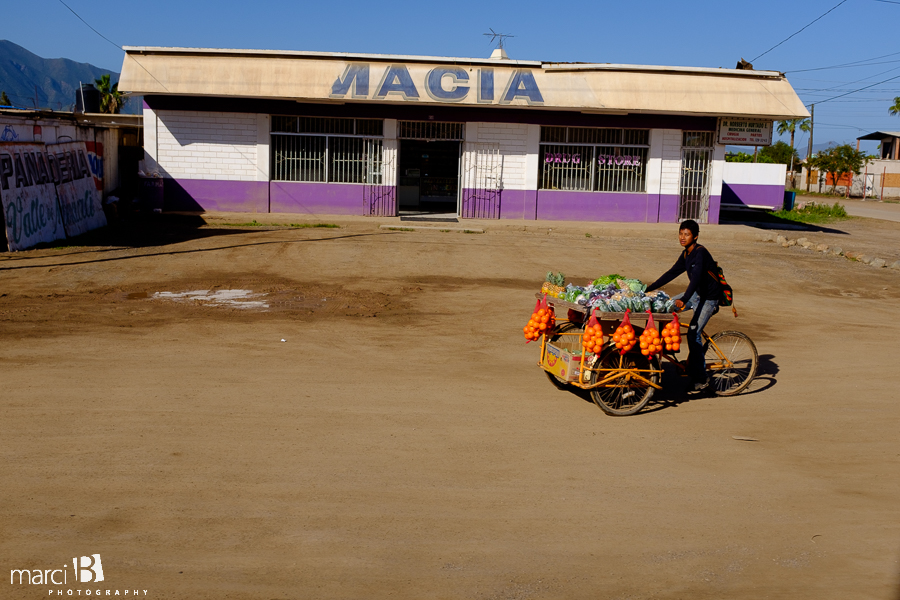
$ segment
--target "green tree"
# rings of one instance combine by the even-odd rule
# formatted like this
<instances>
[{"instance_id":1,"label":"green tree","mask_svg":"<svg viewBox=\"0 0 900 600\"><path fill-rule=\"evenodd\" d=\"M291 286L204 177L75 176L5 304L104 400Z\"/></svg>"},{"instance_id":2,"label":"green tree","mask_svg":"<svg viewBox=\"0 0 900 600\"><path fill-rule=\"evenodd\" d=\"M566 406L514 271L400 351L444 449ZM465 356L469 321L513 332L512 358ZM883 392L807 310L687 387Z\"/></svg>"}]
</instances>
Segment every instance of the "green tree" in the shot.
<instances>
[{"instance_id":1,"label":"green tree","mask_svg":"<svg viewBox=\"0 0 900 600\"><path fill-rule=\"evenodd\" d=\"M0 105L6 106L10 106L12 105L11 101L5 91L1 91L3 92L0 92Z\"/></svg>"},{"instance_id":2,"label":"green tree","mask_svg":"<svg viewBox=\"0 0 900 600\"><path fill-rule=\"evenodd\" d=\"M777 121L777 132L780 136L788 132L790 135L790 147L794 149L795 133L797 128L804 132L810 132L810 119L792 119L788 120ZM794 170L793 165L800 161L795 151L793 155L795 159L787 164L791 173L792 186L793 184L793 178Z\"/></svg>"},{"instance_id":3,"label":"green tree","mask_svg":"<svg viewBox=\"0 0 900 600\"><path fill-rule=\"evenodd\" d=\"M894 98L894 104L889 107L889 115L894 116L900 115L900 96Z\"/></svg>"},{"instance_id":4,"label":"green tree","mask_svg":"<svg viewBox=\"0 0 900 600\"><path fill-rule=\"evenodd\" d=\"M777 125L777 132L780 136L788 132L790 135L790 147L794 148L795 133L797 128L804 132L810 132L810 119L793 119L791 120L787 120L779 121Z\"/></svg>"},{"instance_id":5,"label":"green tree","mask_svg":"<svg viewBox=\"0 0 900 600\"><path fill-rule=\"evenodd\" d=\"M799 157L795 149L784 142L778 140L774 145L761 148L758 154L757 162L785 164L789 167L799 162Z\"/></svg>"},{"instance_id":6,"label":"green tree","mask_svg":"<svg viewBox=\"0 0 900 600\"><path fill-rule=\"evenodd\" d=\"M847 174L859 174L863 166L871 157L864 152L857 150L848 144L844 144L817 153L810 161L810 166L825 172L831 175L833 183L832 193L834 193L840 179ZM847 196L849 197L850 186L847 186Z\"/></svg>"},{"instance_id":7,"label":"green tree","mask_svg":"<svg viewBox=\"0 0 900 600\"><path fill-rule=\"evenodd\" d=\"M739 151L735 153L728 153L725 158L726 162L761 163L769 163L776 162L769 156L763 154L763 151L758 152L755 161L753 154L744 153Z\"/></svg>"},{"instance_id":8,"label":"green tree","mask_svg":"<svg viewBox=\"0 0 900 600\"><path fill-rule=\"evenodd\" d=\"M119 113L125 104L126 99L117 88L119 83L110 84L110 74L103 74L100 79L95 80L95 85L101 96L100 112L103 113L115 114Z\"/></svg>"}]
</instances>

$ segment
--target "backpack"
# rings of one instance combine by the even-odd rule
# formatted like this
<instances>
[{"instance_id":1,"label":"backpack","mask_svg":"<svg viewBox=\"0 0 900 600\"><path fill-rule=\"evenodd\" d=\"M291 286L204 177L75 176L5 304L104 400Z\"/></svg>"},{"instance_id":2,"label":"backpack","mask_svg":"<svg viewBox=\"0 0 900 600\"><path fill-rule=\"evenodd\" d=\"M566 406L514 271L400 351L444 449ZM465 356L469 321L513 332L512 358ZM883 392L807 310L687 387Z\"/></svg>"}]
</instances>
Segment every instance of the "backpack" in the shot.
<instances>
[{"instance_id":1,"label":"backpack","mask_svg":"<svg viewBox=\"0 0 900 600\"><path fill-rule=\"evenodd\" d=\"M736 307L734 307L733 290L726 280L722 269L717 262L714 262L714 270L708 271L708 274L719 283L722 289L722 294L718 302L719 306L731 306L734 316L737 317Z\"/></svg>"}]
</instances>

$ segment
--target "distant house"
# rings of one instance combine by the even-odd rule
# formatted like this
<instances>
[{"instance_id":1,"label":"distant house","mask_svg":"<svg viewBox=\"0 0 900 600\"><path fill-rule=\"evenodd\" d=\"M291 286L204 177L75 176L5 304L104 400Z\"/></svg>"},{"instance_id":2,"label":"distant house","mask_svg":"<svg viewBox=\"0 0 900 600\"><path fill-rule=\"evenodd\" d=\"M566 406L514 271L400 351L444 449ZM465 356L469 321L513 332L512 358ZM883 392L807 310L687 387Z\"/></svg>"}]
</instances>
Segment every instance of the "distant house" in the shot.
<instances>
[{"instance_id":1,"label":"distant house","mask_svg":"<svg viewBox=\"0 0 900 600\"><path fill-rule=\"evenodd\" d=\"M881 160L900 160L900 132L877 131L857 138L859 140L876 140L881 142Z\"/></svg>"}]
</instances>

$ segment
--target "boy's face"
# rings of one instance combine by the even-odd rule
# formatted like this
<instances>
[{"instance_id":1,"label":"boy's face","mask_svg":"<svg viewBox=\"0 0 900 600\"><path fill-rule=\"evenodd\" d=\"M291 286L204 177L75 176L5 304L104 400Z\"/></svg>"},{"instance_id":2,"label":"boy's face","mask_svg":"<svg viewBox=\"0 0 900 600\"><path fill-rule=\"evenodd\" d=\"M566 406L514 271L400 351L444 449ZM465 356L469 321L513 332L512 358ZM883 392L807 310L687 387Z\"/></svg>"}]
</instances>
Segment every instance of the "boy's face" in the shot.
<instances>
[{"instance_id":1,"label":"boy's face","mask_svg":"<svg viewBox=\"0 0 900 600\"><path fill-rule=\"evenodd\" d=\"M692 234L690 230L686 229L680 229L679 232L679 241L683 248L688 248L696 241L697 237Z\"/></svg>"}]
</instances>

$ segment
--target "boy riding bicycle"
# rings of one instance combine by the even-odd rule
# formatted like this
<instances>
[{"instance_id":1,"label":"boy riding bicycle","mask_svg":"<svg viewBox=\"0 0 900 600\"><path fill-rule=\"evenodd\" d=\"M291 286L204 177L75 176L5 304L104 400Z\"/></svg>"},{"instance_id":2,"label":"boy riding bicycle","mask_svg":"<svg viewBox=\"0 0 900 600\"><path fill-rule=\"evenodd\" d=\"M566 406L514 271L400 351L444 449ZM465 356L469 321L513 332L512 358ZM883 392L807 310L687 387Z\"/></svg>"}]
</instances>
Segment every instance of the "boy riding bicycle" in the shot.
<instances>
[{"instance_id":1,"label":"boy riding bicycle","mask_svg":"<svg viewBox=\"0 0 900 600\"><path fill-rule=\"evenodd\" d=\"M687 273L690 282L684 293L675 296L675 306L680 310L693 310L693 316L690 322L687 338L689 350L688 363L688 372L690 379L689 389L696 391L704 390L708 385L702 335L704 328L710 319L719 309L719 300L722 295L722 286L712 274L716 272L716 264L708 250L696 242L699 236L699 225L693 220L686 220L679 225L679 242L684 249L673 267L648 286L647 291L657 289L673 280L682 273Z\"/></svg>"}]
</instances>

